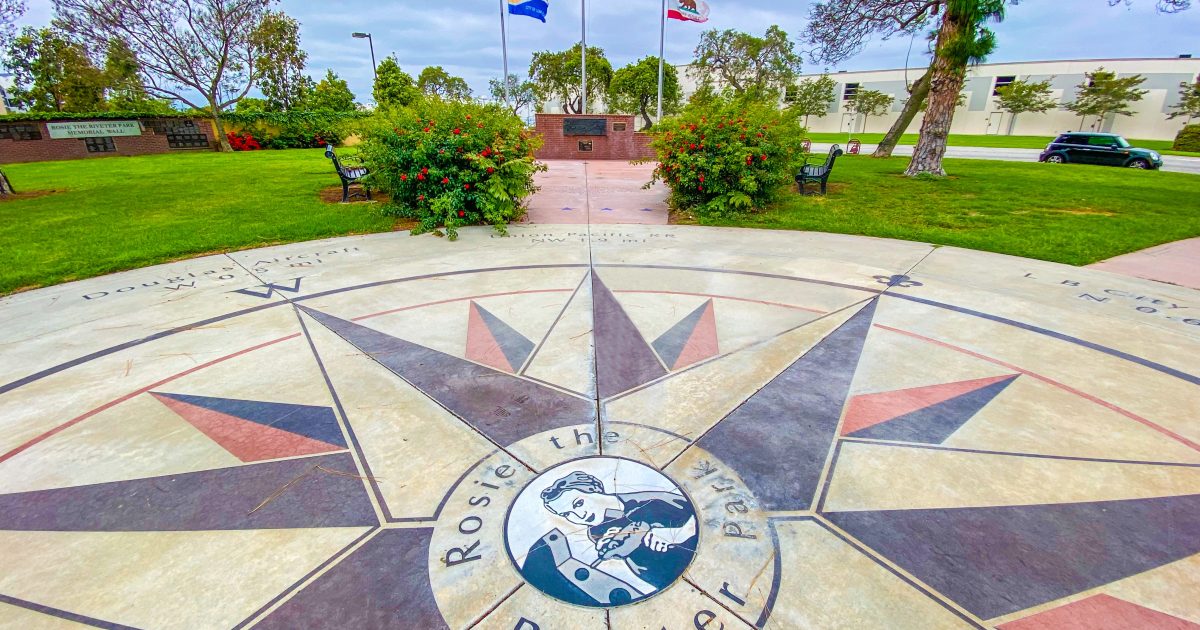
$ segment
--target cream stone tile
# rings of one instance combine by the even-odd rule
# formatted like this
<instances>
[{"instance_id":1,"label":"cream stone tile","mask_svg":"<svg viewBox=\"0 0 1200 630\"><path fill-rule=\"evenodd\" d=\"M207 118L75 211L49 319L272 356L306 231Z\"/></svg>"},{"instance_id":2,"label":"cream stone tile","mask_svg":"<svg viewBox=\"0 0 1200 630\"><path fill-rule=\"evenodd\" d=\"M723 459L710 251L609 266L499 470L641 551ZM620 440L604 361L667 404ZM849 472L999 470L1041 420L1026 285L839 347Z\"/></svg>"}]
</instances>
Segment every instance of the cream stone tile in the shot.
<instances>
[{"instance_id":1,"label":"cream stone tile","mask_svg":"<svg viewBox=\"0 0 1200 630\"><path fill-rule=\"evenodd\" d=\"M589 274L585 273L585 277L578 281L577 290L570 299L555 324L536 348L523 373L528 377L555 384L593 398L596 390L595 354L593 328L593 309Z\"/></svg>"},{"instance_id":2,"label":"cream stone tile","mask_svg":"<svg viewBox=\"0 0 1200 630\"><path fill-rule=\"evenodd\" d=\"M851 395L867 394L949 383L1012 374L1013 370L965 353L873 325L869 332L851 388Z\"/></svg>"},{"instance_id":3,"label":"cream stone tile","mask_svg":"<svg viewBox=\"0 0 1200 630\"><path fill-rule=\"evenodd\" d=\"M753 626L731 614L715 600L681 579L673 585L654 597L639 603L610 610L610 623L613 630L646 630L704 628L724 628L728 630L750 630Z\"/></svg>"},{"instance_id":4,"label":"cream stone tile","mask_svg":"<svg viewBox=\"0 0 1200 630\"><path fill-rule=\"evenodd\" d=\"M363 527L315 529L245 530L171 532L48 532L0 531L0 548L5 549L5 570L0 575L0 591L12 596L115 623L137 627L193 629L231 627L252 614L257 609L366 531Z\"/></svg>"},{"instance_id":5,"label":"cream stone tile","mask_svg":"<svg viewBox=\"0 0 1200 630\"><path fill-rule=\"evenodd\" d=\"M173 335L92 360L0 395L0 458L62 425L79 420L85 414L121 398L150 390L174 385L177 379L244 356L252 361L254 353L302 334L293 308L284 306L265 310ZM259 367L259 371L275 375L280 382L287 382L290 376L274 372L268 367ZM236 391L237 384L232 382L226 391ZM301 351L291 355L300 361Z\"/></svg>"},{"instance_id":6,"label":"cream stone tile","mask_svg":"<svg viewBox=\"0 0 1200 630\"><path fill-rule=\"evenodd\" d=\"M0 493L11 493L177 474L243 465L239 459L149 395L144 394L100 413L59 433L0 464Z\"/></svg>"},{"instance_id":7,"label":"cream stone tile","mask_svg":"<svg viewBox=\"0 0 1200 630\"><path fill-rule=\"evenodd\" d=\"M638 391L604 403L602 413L604 424L626 422L662 430L690 440L695 440L832 331L842 324L861 308L856 306L800 327L773 340L699 364L694 368L670 375ZM679 452L679 441L665 439L660 435L649 435L649 441L639 441L640 435L630 433L630 438L614 446L613 453L654 462L661 466Z\"/></svg>"},{"instance_id":8,"label":"cream stone tile","mask_svg":"<svg viewBox=\"0 0 1200 630\"><path fill-rule=\"evenodd\" d=\"M605 610L575 606L558 601L538 591L533 587L526 583L500 605L496 610L491 612L473 627L482 630L532 630L536 628L540 630L608 630Z\"/></svg>"},{"instance_id":9,"label":"cream stone tile","mask_svg":"<svg viewBox=\"0 0 1200 630\"><path fill-rule=\"evenodd\" d=\"M1102 592L1123 600L1200 624L1200 597L1191 595L1200 595L1200 553L1112 583L1101 588Z\"/></svg>"},{"instance_id":10,"label":"cream stone tile","mask_svg":"<svg viewBox=\"0 0 1200 630\"><path fill-rule=\"evenodd\" d=\"M85 624L79 623L55 616L38 612L22 607L4 603L0 603L0 628L14 630L81 630L91 627Z\"/></svg>"},{"instance_id":11,"label":"cream stone tile","mask_svg":"<svg viewBox=\"0 0 1200 630\"><path fill-rule=\"evenodd\" d=\"M693 447L684 453L664 471L681 485L695 506L701 527L699 549L686 574L690 581L715 597L743 619L757 620L768 606L775 575L776 550L769 529L767 512L762 508L736 471L699 447Z\"/></svg>"},{"instance_id":12,"label":"cream stone tile","mask_svg":"<svg viewBox=\"0 0 1200 630\"><path fill-rule=\"evenodd\" d=\"M1144 364L1073 343L982 318L885 296L881 300L875 318L875 326L885 326L982 356L1009 366L1023 369L1111 404L1163 429L1200 444L1200 427L1193 421L1200 411L1200 398L1196 394L1196 385L1180 377L1162 372ZM1189 356L1188 363L1195 364L1194 343L1176 334L1173 339L1162 339L1173 346L1172 354ZM1133 332L1124 326L1117 337ZM1097 343L1103 344L1108 340L1101 338Z\"/></svg>"},{"instance_id":13,"label":"cream stone tile","mask_svg":"<svg viewBox=\"0 0 1200 630\"><path fill-rule=\"evenodd\" d=\"M1021 376L1011 383L1004 392L981 410L946 440L942 445L960 448L1079 457L1143 461L1200 463L1200 452L1168 436L1098 403L1082 398L1076 394L1027 376Z\"/></svg>"},{"instance_id":14,"label":"cream stone tile","mask_svg":"<svg viewBox=\"0 0 1200 630\"><path fill-rule=\"evenodd\" d=\"M823 509L827 512L875 510L975 507L1104 501L1200 494L1200 467L1114 463L971 453L902 446L843 442Z\"/></svg>"},{"instance_id":15,"label":"cream stone tile","mask_svg":"<svg viewBox=\"0 0 1200 630\"><path fill-rule=\"evenodd\" d=\"M465 628L494 608L523 581L509 557L505 540L505 522L508 509L518 493L533 477L533 473L506 454L497 452L473 468L466 464L467 474L449 497L435 528L430 547L430 581L440 611L451 628Z\"/></svg>"},{"instance_id":16,"label":"cream stone tile","mask_svg":"<svg viewBox=\"0 0 1200 630\"><path fill-rule=\"evenodd\" d=\"M268 298L234 292L261 284L255 278L226 256L210 256L130 271L18 294L0 299L0 313L5 324L0 330L0 387L66 362L119 345L244 309L282 303L277 294Z\"/></svg>"},{"instance_id":17,"label":"cream stone tile","mask_svg":"<svg viewBox=\"0 0 1200 630\"><path fill-rule=\"evenodd\" d=\"M305 315L307 326L340 400L350 426L392 518L432 518L441 502L467 468L496 450L495 446L433 400Z\"/></svg>"},{"instance_id":18,"label":"cream stone tile","mask_svg":"<svg viewBox=\"0 0 1200 630\"><path fill-rule=\"evenodd\" d=\"M766 627L783 629L798 628L826 629L839 628L885 628L924 630L935 628L969 628L973 626L900 578L814 521L775 521L782 558L782 578L776 603Z\"/></svg>"}]
</instances>

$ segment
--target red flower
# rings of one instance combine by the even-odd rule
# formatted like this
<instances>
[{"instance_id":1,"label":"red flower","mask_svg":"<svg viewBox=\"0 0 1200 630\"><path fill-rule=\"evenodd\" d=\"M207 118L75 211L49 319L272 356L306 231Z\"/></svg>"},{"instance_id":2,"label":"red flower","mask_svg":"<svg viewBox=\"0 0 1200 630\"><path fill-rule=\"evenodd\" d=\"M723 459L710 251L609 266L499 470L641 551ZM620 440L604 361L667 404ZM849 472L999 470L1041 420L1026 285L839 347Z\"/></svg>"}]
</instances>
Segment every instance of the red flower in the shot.
<instances>
[{"instance_id":1,"label":"red flower","mask_svg":"<svg viewBox=\"0 0 1200 630\"><path fill-rule=\"evenodd\" d=\"M423 174L418 174L417 177L418 180L421 181L425 180L425 175Z\"/></svg>"},{"instance_id":2,"label":"red flower","mask_svg":"<svg viewBox=\"0 0 1200 630\"><path fill-rule=\"evenodd\" d=\"M469 190L470 188L470 184L464 184L464 190Z\"/></svg>"},{"instance_id":3,"label":"red flower","mask_svg":"<svg viewBox=\"0 0 1200 630\"><path fill-rule=\"evenodd\" d=\"M424 130L425 133L429 133L431 130L431 128L429 127L425 127Z\"/></svg>"},{"instance_id":4,"label":"red flower","mask_svg":"<svg viewBox=\"0 0 1200 630\"><path fill-rule=\"evenodd\" d=\"M760 138L764 137L762 133L761 132L757 134L757 137Z\"/></svg>"},{"instance_id":5,"label":"red flower","mask_svg":"<svg viewBox=\"0 0 1200 630\"><path fill-rule=\"evenodd\" d=\"M753 156L748 156L746 159L746 163L749 165L753 163Z\"/></svg>"},{"instance_id":6,"label":"red flower","mask_svg":"<svg viewBox=\"0 0 1200 630\"><path fill-rule=\"evenodd\" d=\"M448 184L450 180L449 179L448 177L444 177L442 181L442 184Z\"/></svg>"},{"instance_id":7,"label":"red flower","mask_svg":"<svg viewBox=\"0 0 1200 630\"><path fill-rule=\"evenodd\" d=\"M456 135L461 135L461 133L462 133L460 128L455 128L452 132Z\"/></svg>"},{"instance_id":8,"label":"red flower","mask_svg":"<svg viewBox=\"0 0 1200 630\"><path fill-rule=\"evenodd\" d=\"M495 171L496 170L492 167L488 167L487 169L487 173L489 174L493 174Z\"/></svg>"},{"instance_id":9,"label":"red flower","mask_svg":"<svg viewBox=\"0 0 1200 630\"><path fill-rule=\"evenodd\" d=\"M421 169L421 173L424 174L428 174L428 167L424 167Z\"/></svg>"},{"instance_id":10,"label":"red flower","mask_svg":"<svg viewBox=\"0 0 1200 630\"><path fill-rule=\"evenodd\" d=\"M417 201L422 201L426 198L425 197L422 193L422 195L418 195L417 199L419 200Z\"/></svg>"},{"instance_id":11,"label":"red flower","mask_svg":"<svg viewBox=\"0 0 1200 630\"><path fill-rule=\"evenodd\" d=\"M689 147L691 150L695 150L697 149L697 145L695 144L690 144Z\"/></svg>"},{"instance_id":12,"label":"red flower","mask_svg":"<svg viewBox=\"0 0 1200 630\"><path fill-rule=\"evenodd\" d=\"M705 180L705 178L703 174L702 174L700 175L699 176L699 180L702 184Z\"/></svg>"},{"instance_id":13,"label":"red flower","mask_svg":"<svg viewBox=\"0 0 1200 630\"><path fill-rule=\"evenodd\" d=\"M402 181L407 181L408 178L407 174L401 174L401 176L400 177Z\"/></svg>"},{"instance_id":14,"label":"red flower","mask_svg":"<svg viewBox=\"0 0 1200 630\"><path fill-rule=\"evenodd\" d=\"M764 162L767 161L767 155L764 154L760 156L760 160Z\"/></svg>"},{"instance_id":15,"label":"red flower","mask_svg":"<svg viewBox=\"0 0 1200 630\"><path fill-rule=\"evenodd\" d=\"M695 131L696 130L696 126L695 124L691 124L689 127L690 132L691 131Z\"/></svg>"},{"instance_id":16,"label":"red flower","mask_svg":"<svg viewBox=\"0 0 1200 630\"><path fill-rule=\"evenodd\" d=\"M465 212L461 210L459 210L458 213L457 213L460 218L465 216Z\"/></svg>"},{"instance_id":17,"label":"red flower","mask_svg":"<svg viewBox=\"0 0 1200 630\"><path fill-rule=\"evenodd\" d=\"M746 139L746 135L745 134L741 134L739 139L744 141Z\"/></svg>"},{"instance_id":18,"label":"red flower","mask_svg":"<svg viewBox=\"0 0 1200 630\"><path fill-rule=\"evenodd\" d=\"M469 120L473 117L471 115L467 114L466 117L467 120Z\"/></svg>"},{"instance_id":19,"label":"red flower","mask_svg":"<svg viewBox=\"0 0 1200 630\"><path fill-rule=\"evenodd\" d=\"M478 123L477 126L479 128L484 128L484 124L482 123Z\"/></svg>"},{"instance_id":20,"label":"red flower","mask_svg":"<svg viewBox=\"0 0 1200 630\"><path fill-rule=\"evenodd\" d=\"M696 188L700 191L703 191L703 186L701 185Z\"/></svg>"}]
</instances>

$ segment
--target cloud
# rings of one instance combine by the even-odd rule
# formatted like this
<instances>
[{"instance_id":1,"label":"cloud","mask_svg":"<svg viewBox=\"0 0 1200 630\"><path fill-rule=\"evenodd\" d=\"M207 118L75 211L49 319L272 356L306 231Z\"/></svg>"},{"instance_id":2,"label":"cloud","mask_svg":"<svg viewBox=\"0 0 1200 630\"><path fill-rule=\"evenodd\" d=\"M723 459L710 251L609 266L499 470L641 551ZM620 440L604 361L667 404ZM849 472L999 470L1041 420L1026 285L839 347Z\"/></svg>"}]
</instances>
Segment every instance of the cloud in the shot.
<instances>
[{"instance_id":1,"label":"cloud","mask_svg":"<svg viewBox=\"0 0 1200 630\"><path fill-rule=\"evenodd\" d=\"M360 100L369 100L372 75L367 41L351 39L351 31L371 31L378 60L395 52L403 68L415 76L426 65L439 65L466 79L479 96L486 93L488 79L501 76L499 13L502 0L282 0L279 7L302 22L301 36L309 57L309 72L319 79L328 67L346 79ZM1182 53L1199 53L1195 34L1200 31L1200 7L1173 16L1155 13L1152 0L1134 0L1131 6L1109 7L1106 0L1029 0L1008 8L1008 19L994 27L1000 45L989 61L1013 61L1137 57L1172 57ZM666 56L671 63L689 63L701 32L707 28L735 29L762 34L770 24L777 24L795 38L803 32L810 3L773 0L708 0L712 10L710 22L703 25L671 21L668 25ZM659 0L589 0L588 45L603 47L615 68L659 52ZM534 50L563 50L580 41L580 0L550 0L549 23L512 15L509 21L509 71L524 76ZM861 70L891 68L926 65L926 41L915 37L909 54L909 37L870 43L858 56L829 70ZM50 0L29 0L30 10L23 22L36 25L48 24L52 13ZM824 69L808 63L805 70L815 72Z\"/></svg>"}]
</instances>

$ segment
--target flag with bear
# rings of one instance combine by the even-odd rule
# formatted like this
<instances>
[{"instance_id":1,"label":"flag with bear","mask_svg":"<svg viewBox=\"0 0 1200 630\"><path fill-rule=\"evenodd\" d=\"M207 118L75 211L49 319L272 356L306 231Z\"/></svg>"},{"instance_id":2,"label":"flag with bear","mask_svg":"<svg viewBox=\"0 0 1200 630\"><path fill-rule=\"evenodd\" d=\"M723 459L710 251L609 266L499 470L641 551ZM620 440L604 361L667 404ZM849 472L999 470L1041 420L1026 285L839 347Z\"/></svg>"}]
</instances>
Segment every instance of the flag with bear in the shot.
<instances>
[{"instance_id":1,"label":"flag with bear","mask_svg":"<svg viewBox=\"0 0 1200 630\"><path fill-rule=\"evenodd\" d=\"M670 0L667 16L669 18L683 21L700 22L707 22L709 15L709 5L703 0Z\"/></svg>"}]
</instances>

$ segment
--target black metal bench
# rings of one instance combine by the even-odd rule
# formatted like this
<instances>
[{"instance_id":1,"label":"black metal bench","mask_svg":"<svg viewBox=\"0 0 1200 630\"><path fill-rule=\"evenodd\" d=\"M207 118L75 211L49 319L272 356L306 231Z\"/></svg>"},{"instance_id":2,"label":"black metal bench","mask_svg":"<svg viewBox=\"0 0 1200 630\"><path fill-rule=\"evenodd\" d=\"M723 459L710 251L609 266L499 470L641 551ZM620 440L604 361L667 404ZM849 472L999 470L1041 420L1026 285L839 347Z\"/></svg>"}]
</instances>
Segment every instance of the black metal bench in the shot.
<instances>
[{"instance_id":1,"label":"black metal bench","mask_svg":"<svg viewBox=\"0 0 1200 630\"><path fill-rule=\"evenodd\" d=\"M369 187L360 183L360 179L370 173L366 167L360 164L343 164L336 154L332 145L327 145L325 155L328 159L332 160L335 170L341 179L343 190L343 196L342 203L348 203L352 196L363 196L363 193L350 194L349 189L351 185L358 184L363 188L366 200L371 200L371 191Z\"/></svg>"},{"instance_id":2,"label":"black metal bench","mask_svg":"<svg viewBox=\"0 0 1200 630\"><path fill-rule=\"evenodd\" d=\"M828 179L836 160L843 152L839 145L834 144L830 149L825 161L819 164L809 164L809 158L805 158L805 161L795 179L802 194L806 194L805 185L810 182L819 183L821 195L826 194Z\"/></svg>"}]
</instances>

